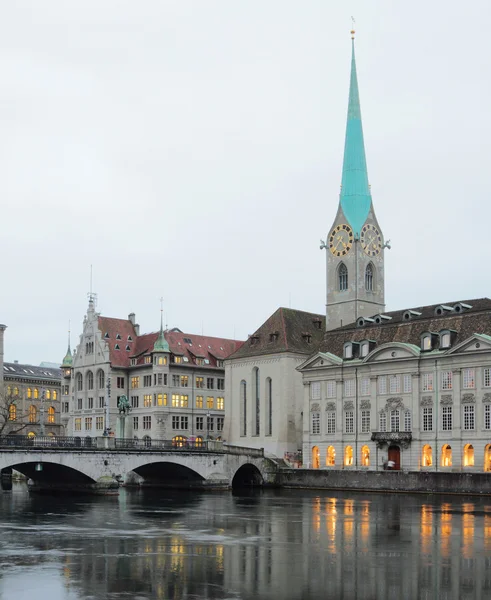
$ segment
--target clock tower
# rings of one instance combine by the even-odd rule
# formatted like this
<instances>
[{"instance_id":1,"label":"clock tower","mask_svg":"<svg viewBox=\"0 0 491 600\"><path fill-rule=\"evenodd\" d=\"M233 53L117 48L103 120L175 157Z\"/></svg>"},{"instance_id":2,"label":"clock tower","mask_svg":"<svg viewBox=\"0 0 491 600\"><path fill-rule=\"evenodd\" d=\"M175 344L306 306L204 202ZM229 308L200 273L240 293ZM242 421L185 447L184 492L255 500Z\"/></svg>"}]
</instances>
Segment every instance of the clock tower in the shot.
<instances>
[{"instance_id":1,"label":"clock tower","mask_svg":"<svg viewBox=\"0 0 491 600\"><path fill-rule=\"evenodd\" d=\"M389 246L385 242L374 211L367 171L356 68L354 42L354 31L352 31L352 53L350 86L341 189L337 214L326 240L321 247L326 249L327 260L326 329L330 330L356 321L360 317L370 317L385 311L384 289L384 248Z\"/></svg>"}]
</instances>

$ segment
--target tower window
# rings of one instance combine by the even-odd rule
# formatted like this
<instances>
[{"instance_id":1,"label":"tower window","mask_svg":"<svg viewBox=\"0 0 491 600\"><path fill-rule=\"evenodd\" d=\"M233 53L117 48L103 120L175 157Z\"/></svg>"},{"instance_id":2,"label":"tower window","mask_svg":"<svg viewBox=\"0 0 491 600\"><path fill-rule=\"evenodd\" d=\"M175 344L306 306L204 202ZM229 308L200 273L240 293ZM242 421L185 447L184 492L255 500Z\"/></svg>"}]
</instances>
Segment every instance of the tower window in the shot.
<instances>
[{"instance_id":1,"label":"tower window","mask_svg":"<svg viewBox=\"0 0 491 600\"><path fill-rule=\"evenodd\" d=\"M374 275L373 267L372 263L369 263L366 268L365 273L365 287L366 291L368 291L372 292L374 287L373 285Z\"/></svg>"},{"instance_id":2,"label":"tower window","mask_svg":"<svg viewBox=\"0 0 491 600\"><path fill-rule=\"evenodd\" d=\"M339 291L344 291L348 290L348 270L345 264L341 262L341 264L338 271L338 279Z\"/></svg>"}]
</instances>

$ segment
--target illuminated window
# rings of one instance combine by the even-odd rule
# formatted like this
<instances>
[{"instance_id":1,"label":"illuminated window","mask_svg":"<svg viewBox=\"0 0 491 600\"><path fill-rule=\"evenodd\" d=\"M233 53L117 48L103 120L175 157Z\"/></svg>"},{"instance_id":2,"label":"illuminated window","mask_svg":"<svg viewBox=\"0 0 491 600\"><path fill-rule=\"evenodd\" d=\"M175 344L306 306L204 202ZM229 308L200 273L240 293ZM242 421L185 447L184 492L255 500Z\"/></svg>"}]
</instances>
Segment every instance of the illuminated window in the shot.
<instances>
[{"instance_id":1,"label":"illuminated window","mask_svg":"<svg viewBox=\"0 0 491 600\"><path fill-rule=\"evenodd\" d=\"M30 431L27 435L27 436L29 439L33 439L37 436L36 435L34 432Z\"/></svg>"},{"instance_id":2,"label":"illuminated window","mask_svg":"<svg viewBox=\"0 0 491 600\"><path fill-rule=\"evenodd\" d=\"M19 395L19 391L18 387L14 387L13 390L13 395L17 397Z\"/></svg>"},{"instance_id":3,"label":"illuminated window","mask_svg":"<svg viewBox=\"0 0 491 600\"><path fill-rule=\"evenodd\" d=\"M17 413L16 406L15 404L10 404L9 407L9 420L12 421L16 421L16 417Z\"/></svg>"},{"instance_id":4,"label":"illuminated window","mask_svg":"<svg viewBox=\"0 0 491 600\"><path fill-rule=\"evenodd\" d=\"M312 449L312 466L315 470L316 469L320 468L320 452L318 447L314 446Z\"/></svg>"},{"instance_id":5,"label":"illuminated window","mask_svg":"<svg viewBox=\"0 0 491 600\"><path fill-rule=\"evenodd\" d=\"M448 467L452 466L452 450L450 445L446 444L442 446L441 462L441 466L446 467Z\"/></svg>"},{"instance_id":6,"label":"illuminated window","mask_svg":"<svg viewBox=\"0 0 491 600\"><path fill-rule=\"evenodd\" d=\"M145 364L149 364L153 361L152 360L151 356L145 356L144 358L144 362Z\"/></svg>"},{"instance_id":7,"label":"illuminated window","mask_svg":"<svg viewBox=\"0 0 491 600\"><path fill-rule=\"evenodd\" d=\"M488 472L491 471L491 444L487 444L485 447L484 456L484 470Z\"/></svg>"},{"instance_id":8,"label":"illuminated window","mask_svg":"<svg viewBox=\"0 0 491 600\"><path fill-rule=\"evenodd\" d=\"M335 460L336 454L335 450L333 446L329 446L327 449L326 458L326 465L329 466L335 466Z\"/></svg>"},{"instance_id":9,"label":"illuminated window","mask_svg":"<svg viewBox=\"0 0 491 600\"><path fill-rule=\"evenodd\" d=\"M365 467L371 466L370 465L370 450L368 446L364 445L361 449L361 465Z\"/></svg>"},{"instance_id":10,"label":"illuminated window","mask_svg":"<svg viewBox=\"0 0 491 600\"><path fill-rule=\"evenodd\" d=\"M131 378L131 388L134 389L138 388L139 386L139 376L135 376Z\"/></svg>"},{"instance_id":11,"label":"illuminated window","mask_svg":"<svg viewBox=\"0 0 491 600\"><path fill-rule=\"evenodd\" d=\"M203 408L203 396L196 396L196 408Z\"/></svg>"},{"instance_id":12,"label":"illuminated window","mask_svg":"<svg viewBox=\"0 0 491 600\"><path fill-rule=\"evenodd\" d=\"M48 409L48 420L47 418L48 423L55 423L55 408L51 406Z\"/></svg>"},{"instance_id":13,"label":"illuminated window","mask_svg":"<svg viewBox=\"0 0 491 600\"><path fill-rule=\"evenodd\" d=\"M74 427L75 431L81 431L81 418L75 418L74 423Z\"/></svg>"},{"instance_id":14,"label":"illuminated window","mask_svg":"<svg viewBox=\"0 0 491 600\"><path fill-rule=\"evenodd\" d=\"M174 436L176 437L172 438L172 442L173 446L178 447L183 447L185 444L187 438L183 436Z\"/></svg>"},{"instance_id":15,"label":"illuminated window","mask_svg":"<svg viewBox=\"0 0 491 600\"><path fill-rule=\"evenodd\" d=\"M204 388L204 377L196 377L196 388L200 389Z\"/></svg>"},{"instance_id":16,"label":"illuminated window","mask_svg":"<svg viewBox=\"0 0 491 600\"><path fill-rule=\"evenodd\" d=\"M167 357L163 356L159 356L157 362L158 365L167 365Z\"/></svg>"},{"instance_id":17,"label":"illuminated window","mask_svg":"<svg viewBox=\"0 0 491 600\"><path fill-rule=\"evenodd\" d=\"M313 435L317 435L320 434L320 413L318 412L312 412L311 415L311 430Z\"/></svg>"},{"instance_id":18,"label":"illuminated window","mask_svg":"<svg viewBox=\"0 0 491 600\"><path fill-rule=\"evenodd\" d=\"M224 398L222 397L217 397L216 400L216 406L217 410L224 410Z\"/></svg>"},{"instance_id":19,"label":"illuminated window","mask_svg":"<svg viewBox=\"0 0 491 600\"><path fill-rule=\"evenodd\" d=\"M182 362L182 356L174 356L174 363L177 364L181 364Z\"/></svg>"},{"instance_id":20,"label":"illuminated window","mask_svg":"<svg viewBox=\"0 0 491 600\"><path fill-rule=\"evenodd\" d=\"M186 375L182 375L180 379L181 387L188 387L188 385L189 377Z\"/></svg>"},{"instance_id":21,"label":"illuminated window","mask_svg":"<svg viewBox=\"0 0 491 600\"><path fill-rule=\"evenodd\" d=\"M213 409L214 407L214 398L212 397L207 397L206 406L209 409Z\"/></svg>"},{"instance_id":22,"label":"illuminated window","mask_svg":"<svg viewBox=\"0 0 491 600\"><path fill-rule=\"evenodd\" d=\"M156 397L156 406L167 406L167 394L163 394L159 393L160 394L156 394L155 399Z\"/></svg>"},{"instance_id":23,"label":"illuminated window","mask_svg":"<svg viewBox=\"0 0 491 600\"><path fill-rule=\"evenodd\" d=\"M353 450L352 446L347 446L345 447L344 458L344 465L347 466L352 466L353 464Z\"/></svg>"},{"instance_id":24,"label":"illuminated window","mask_svg":"<svg viewBox=\"0 0 491 600\"><path fill-rule=\"evenodd\" d=\"M452 371L442 371L441 376L441 389L444 390L451 390L452 388Z\"/></svg>"},{"instance_id":25,"label":"illuminated window","mask_svg":"<svg viewBox=\"0 0 491 600\"><path fill-rule=\"evenodd\" d=\"M421 343L422 350L428 351L432 349L432 344L431 335L424 335L422 339L422 345Z\"/></svg>"},{"instance_id":26,"label":"illuminated window","mask_svg":"<svg viewBox=\"0 0 491 600\"><path fill-rule=\"evenodd\" d=\"M12 395L12 390L11 386L7 386L7 395L10 396Z\"/></svg>"},{"instance_id":27,"label":"illuminated window","mask_svg":"<svg viewBox=\"0 0 491 600\"><path fill-rule=\"evenodd\" d=\"M29 386L29 388L27 388L27 398L30 399L32 398L32 390Z\"/></svg>"},{"instance_id":28,"label":"illuminated window","mask_svg":"<svg viewBox=\"0 0 491 600\"><path fill-rule=\"evenodd\" d=\"M178 407L187 408L188 406L188 395L184 395L174 394L172 396L172 406L174 407Z\"/></svg>"},{"instance_id":29,"label":"illuminated window","mask_svg":"<svg viewBox=\"0 0 491 600\"><path fill-rule=\"evenodd\" d=\"M100 417L96 417L96 430L103 430L104 428L104 423L103 425L104 419L101 415Z\"/></svg>"},{"instance_id":30,"label":"illuminated window","mask_svg":"<svg viewBox=\"0 0 491 600\"><path fill-rule=\"evenodd\" d=\"M45 393L45 398L46 400L50 400L51 398L51 394L50 390L46 390Z\"/></svg>"},{"instance_id":31,"label":"illuminated window","mask_svg":"<svg viewBox=\"0 0 491 600\"><path fill-rule=\"evenodd\" d=\"M424 373L422 379L422 391L433 391L433 374L431 373Z\"/></svg>"},{"instance_id":32,"label":"illuminated window","mask_svg":"<svg viewBox=\"0 0 491 600\"><path fill-rule=\"evenodd\" d=\"M52 393L52 398L53 400L57 400L57 395L58 397L57 390L53 390Z\"/></svg>"},{"instance_id":33,"label":"illuminated window","mask_svg":"<svg viewBox=\"0 0 491 600\"><path fill-rule=\"evenodd\" d=\"M28 411L28 417L29 423L36 423L37 421L37 410L36 406L32 405L30 405Z\"/></svg>"},{"instance_id":34,"label":"illuminated window","mask_svg":"<svg viewBox=\"0 0 491 600\"><path fill-rule=\"evenodd\" d=\"M464 447L464 460L463 462L464 466L474 466L474 449L472 445L467 443Z\"/></svg>"},{"instance_id":35,"label":"illuminated window","mask_svg":"<svg viewBox=\"0 0 491 600\"><path fill-rule=\"evenodd\" d=\"M336 430L336 415L335 411L328 411L327 414L327 434L335 434Z\"/></svg>"},{"instance_id":36,"label":"illuminated window","mask_svg":"<svg viewBox=\"0 0 491 600\"><path fill-rule=\"evenodd\" d=\"M144 400L144 407L148 407L147 408L152 406L152 395L150 394L145 394L143 398Z\"/></svg>"},{"instance_id":37,"label":"illuminated window","mask_svg":"<svg viewBox=\"0 0 491 600\"><path fill-rule=\"evenodd\" d=\"M431 467L433 462L432 451L432 449L430 445L427 444L423 446L422 453L422 463L423 467Z\"/></svg>"},{"instance_id":38,"label":"illuminated window","mask_svg":"<svg viewBox=\"0 0 491 600\"><path fill-rule=\"evenodd\" d=\"M34 399L38 399L39 397L39 392L37 388L34 388L34 390L33 395Z\"/></svg>"}]
</instances>

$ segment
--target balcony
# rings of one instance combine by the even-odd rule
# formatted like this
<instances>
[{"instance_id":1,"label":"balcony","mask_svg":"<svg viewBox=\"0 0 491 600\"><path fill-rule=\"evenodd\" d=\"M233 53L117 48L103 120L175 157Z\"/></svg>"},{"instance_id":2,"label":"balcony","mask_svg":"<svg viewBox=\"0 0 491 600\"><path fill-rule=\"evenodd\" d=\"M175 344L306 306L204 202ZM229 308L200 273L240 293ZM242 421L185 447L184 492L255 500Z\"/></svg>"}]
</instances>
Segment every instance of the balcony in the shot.
<instances>
[{"instance_id":1,"label":"balcony","mask_svg":"<svg viewBox=\"0 0 491 600\"><path fill-rule=\"evenodd\" d=\"M371 440L376 442L379 448L380 448L385 444L389 445L394 443L399 444L404 448L408 447L412 439L412 432L372 432Z\"/></svg>"}]
</instances>

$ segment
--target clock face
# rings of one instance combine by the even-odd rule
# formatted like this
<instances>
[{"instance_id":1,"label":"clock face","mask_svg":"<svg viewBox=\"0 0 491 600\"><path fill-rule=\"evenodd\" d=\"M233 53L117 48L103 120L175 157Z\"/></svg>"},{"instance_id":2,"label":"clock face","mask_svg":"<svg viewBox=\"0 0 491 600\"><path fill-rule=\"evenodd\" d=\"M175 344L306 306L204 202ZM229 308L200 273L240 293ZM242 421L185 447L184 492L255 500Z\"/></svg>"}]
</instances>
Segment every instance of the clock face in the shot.
<instances>
[{"instance_id":1,"label":"clock face","mask_svg":"<svg viewBox=\"0 0 491 600\"><path fill-rule=\"evenodd\" d=\"M364 252L369 256L375 256L379 254L382 248L382 237L379 231L374 225L370 224L365 224L361 232L360 237L360 241Z\"/></svg>"},{"instance_id":2,"label":"clock face","mask_svg":"<svg viewBox=\"0 0 491 600\"><path fill-rule=\"evenodd\" d=\"M331 232L329 236L329 249L334 256L345 256L351 248L354 238L352 229L347 224L338 224Z\"/></svg>"}]
</instances>

